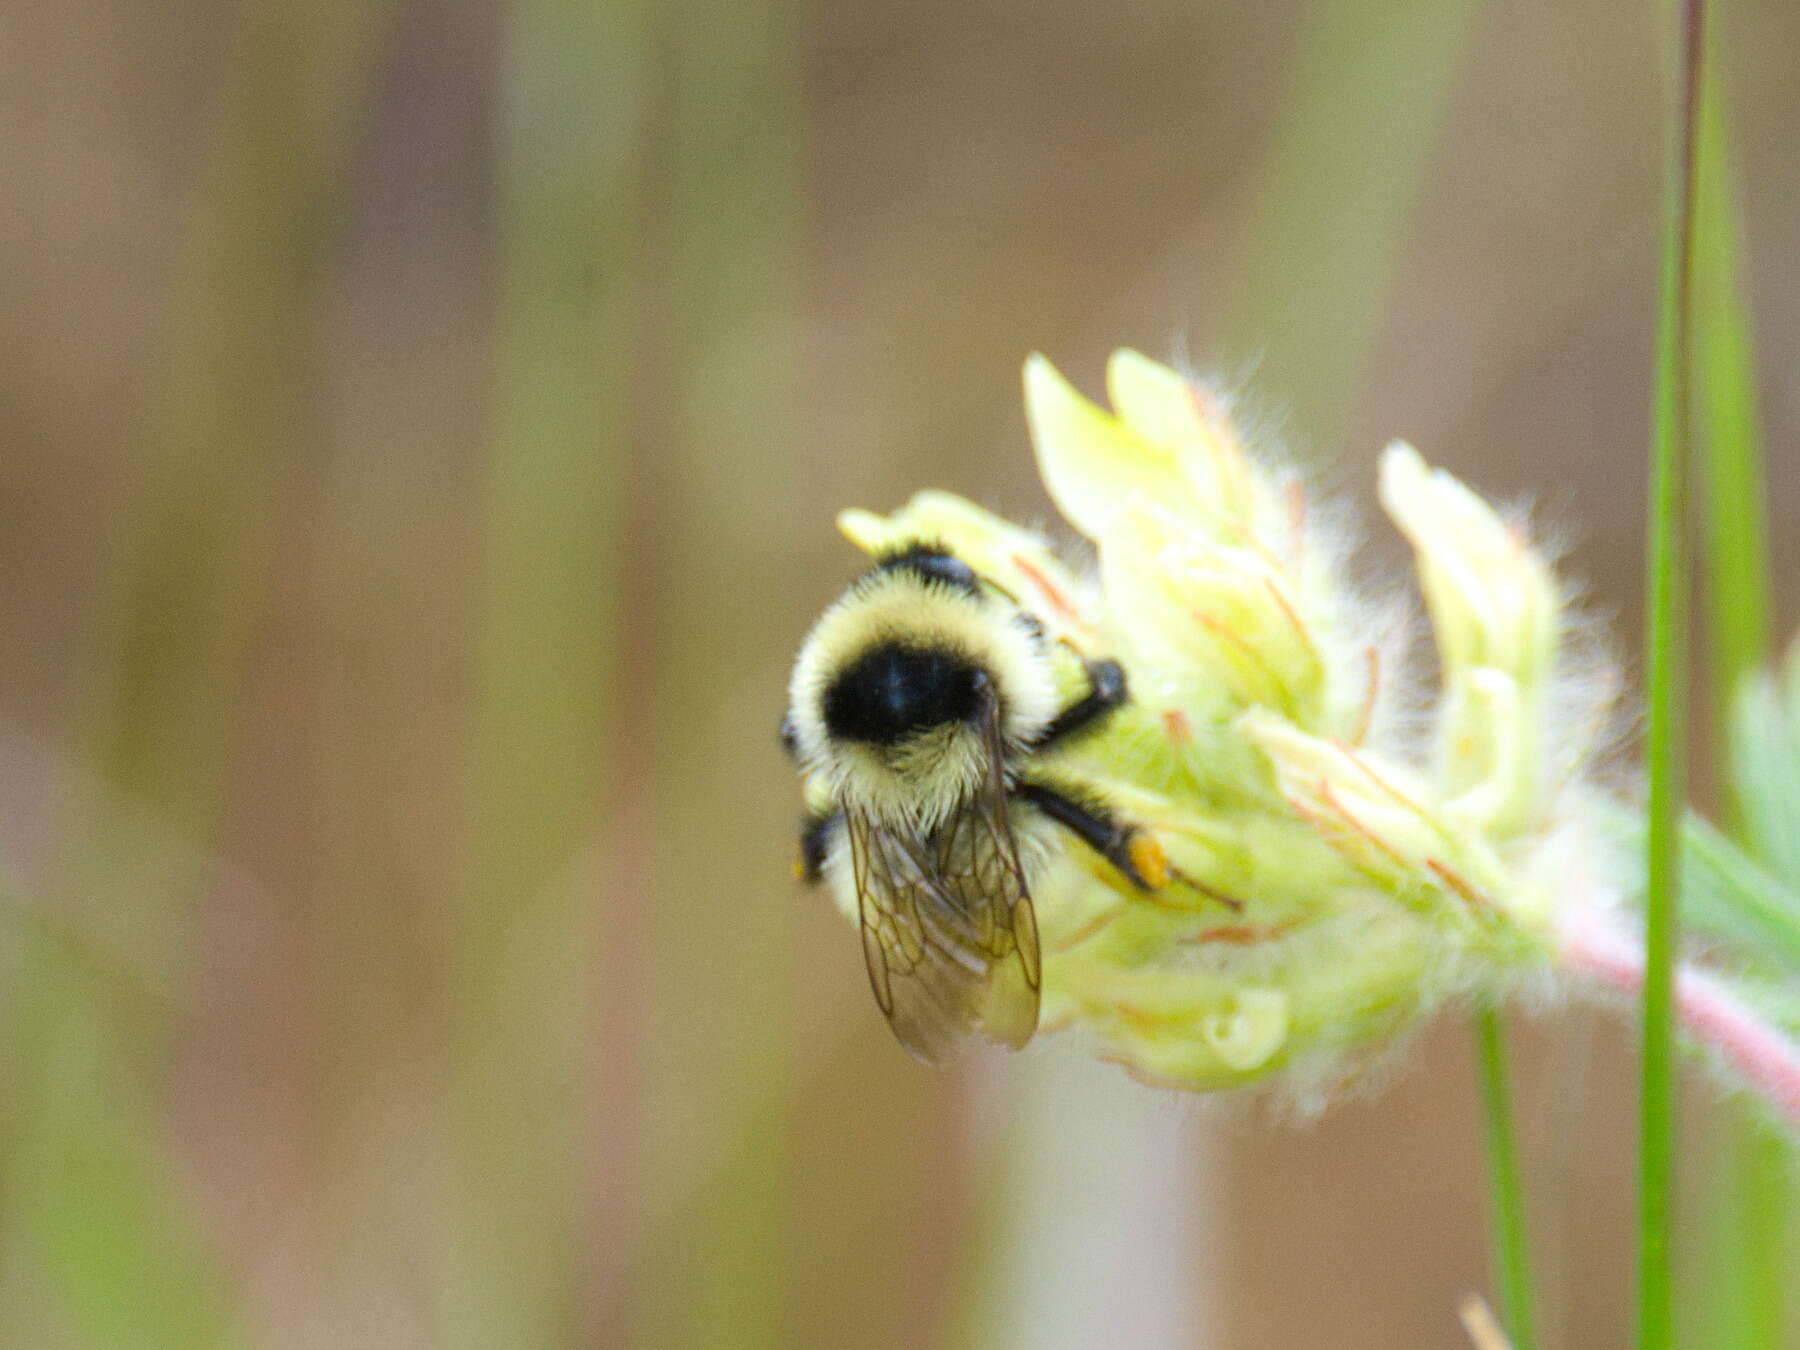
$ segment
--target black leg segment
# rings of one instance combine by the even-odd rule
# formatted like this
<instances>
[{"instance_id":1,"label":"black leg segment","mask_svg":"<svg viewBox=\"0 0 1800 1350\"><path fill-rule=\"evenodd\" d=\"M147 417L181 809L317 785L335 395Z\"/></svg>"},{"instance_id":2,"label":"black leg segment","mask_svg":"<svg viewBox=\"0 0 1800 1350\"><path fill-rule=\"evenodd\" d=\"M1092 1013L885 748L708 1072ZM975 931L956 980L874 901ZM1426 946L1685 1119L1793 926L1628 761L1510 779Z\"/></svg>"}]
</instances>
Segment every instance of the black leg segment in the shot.
<instances>
[{"instance_id":1,"label":"black leg segment","mask_svg":"<svg viewBox=\"0 0 1800 1350\"><path fill-rule=\"evenodd\" d=\"M1134 827L1122 824L1097 805L1079 802L1044 784L1026 781L1018 784L1014 793L1072 832L1105 858L1140 890L1154 890L1167 883L1166 864L1157 848L1146 851L1143 846L1151 841ZM1141 862L1159 870L1162 875L1146 876Z\"/></svg>"},{"instance_id":2,"label":"black leg segment","mask_svg":"<svg viewBox=\"0 0 1800 1350\"><path fill-rule=\"evenodd\" d=\"M1124 672L1116 661L1102 660L1086 665L1091 689L1087 695L1058 714L1036 739L1035 746L1042 748L1096 724L1100 719L1127 700L1128 694Z\"/></svg>"}]
</instances>

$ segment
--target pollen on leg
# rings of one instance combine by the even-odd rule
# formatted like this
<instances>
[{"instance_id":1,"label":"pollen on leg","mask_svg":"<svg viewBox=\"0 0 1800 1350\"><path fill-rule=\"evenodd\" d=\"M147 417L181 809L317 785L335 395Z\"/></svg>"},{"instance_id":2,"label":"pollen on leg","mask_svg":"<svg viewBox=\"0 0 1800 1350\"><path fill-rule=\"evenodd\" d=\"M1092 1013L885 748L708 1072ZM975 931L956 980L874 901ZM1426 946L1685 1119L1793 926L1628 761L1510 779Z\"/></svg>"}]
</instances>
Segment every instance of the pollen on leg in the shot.
<instances>
[{"instance_id":1,"label":"pollen on leg","mask_svg":"<svg viewBox=\"0 0 1800 1350\"><path fill-rule=\"evenodd\" d=\"M1134 833L1126 847L1127 856L1137 876L1151 890L1161 889L1170 883L1170 866L1165 851L1153 835L1141 830Z\"/></svg>"}]
</instances>

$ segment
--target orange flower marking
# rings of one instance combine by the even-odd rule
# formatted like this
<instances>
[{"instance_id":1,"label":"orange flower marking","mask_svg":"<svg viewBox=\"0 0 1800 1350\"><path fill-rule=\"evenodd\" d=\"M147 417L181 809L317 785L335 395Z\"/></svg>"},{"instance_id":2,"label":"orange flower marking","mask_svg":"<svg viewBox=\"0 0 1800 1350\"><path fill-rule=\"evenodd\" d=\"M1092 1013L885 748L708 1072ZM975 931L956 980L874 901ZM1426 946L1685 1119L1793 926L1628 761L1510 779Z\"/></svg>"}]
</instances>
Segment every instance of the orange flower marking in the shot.
<instances>
[{"instance_id":1,"label":"orange flower marking","mask_svg":"<svg viewBox=\"0 0 1800 1350\"><path fill-rule=\"evenodd\" d=\"M1260 652L1239 633L1218 619L1202 611L1193 611L1192 616L1196 622L1226 642L1256 668L1272 688L1285 692L1285 685Z\"/></svg>"},{"instance_id":2,"label":"orange flower marking","mask_svg":"<svg viewBox=\"0 0 1800 1350\"><path fill-rule=\"evenodd\" d=\"M1224 401L1211 391L1190 380L1185 384L1196 416L1213 438L1213 459L1219 467L1229 501L1240 510L1247 506L1250 495L1250 469Z\"/></svg>"},{"instance_id":3,"label":"orange flower marking","mask_svg":"<svg viewBox=\"0 0 1800 1350\"><path fill-rule=\"evenodd\" d=\"M1381 671L1379 651L1373 644L1365 648L1365 657L1368 673L1367 687L1355 730L1349 741L1353 745L1362 745L1370 730L1378 698Z\"/></svg>"},{"instance_id":4,"label":"orange flower marking","mask_svg":"<svg viewBox=\"0 0 1800 1350\"><path fill-rule=\"evenodd\" d=\"M1122 906L1114 906L1097 915L1051 948L1053 952L1059 954L1066 952L1086 942L1100 932L1116 918L1122 910Z\"/></svg>"},{"instance_id":5,"label":"orange flower marking","mask_svg":"<svg viewBox=\"0 0 1800 1350\"><path fill-rule=\"evenodd\" d=\"M1137 1004L1124 1000L1115 1000L1113 1004L1114 1010L1128 1020L1146 1027L1156 1027L1166 1025L1183 1020L1181 1014L1148 1010Z\"/></svg>"},{"instance_id":6,"label":"orange flower marking","mask_svg":"<svg viewBox=\"0 0 1800 1350\"><path fill-rule=\"evenodd\" d=\"M1405 860L1391 846L1363 824L1337 797L1327 780L1320 779L1317 786L1318 795L1334 813L1361 837L1398 867L1405 868Z\"/></svg>"},{"instance_id":7,"label":"orange flower marking","mask_svg":"<svg viewBox=\"0 0 1800 1350\"><path fill-rule=\"evenodd\" d=\"M1455 871L1437 860L1428 858L1426 864L1447 886L1474 909L1485 916L1494 918L1495 912L1491 902Z\"/></svg>"},{"instance_id":8,"label":"orange flower marking","mask_svg":"<svg viewBox=\"0 0 1800 1350\"><path fill-rule=\"evenodd\" d=\"M1333 741L1332 745L1378 789L1423 821L1434 826L1441 835L1442 829L1420 804L1397 788L1375 770L1366 758L1358 755L1345 743Z\"/></svg>"},{"instance_id":9,"label":"orange flower marking","mask_svg":"<svg viewBox=\"0 0 1800 1350\"><path fill-rule=\"evenodd\" d=\"M1080 623L1081 616L1066 596L1036 567L1021 555L1014 553L1009 557L1014 566L1030 581L1050 607L1060 617L1072 623Z\"/></svg>"},{"instance_id":10,"label":"orange flower marking","mask_svg":"<svg viewBox=\"0 0 1800 1350\"><path fill-rule=\"evenodd\" d=\"M1140 1068L1134 1062L1113 1053L1102 1051L1096 1055L1102 1061L1119 1067L1131 1078L1144 1086L1164 1090L1183 1090L1185 1085L1176 1080L1156 1075Z\"/></svg>"},{"instance_id":11,"label":"orange flower marking","mask_svg":"<svg viewBox=\"0 0 1800 1350\"><path fill-rule=\"evenodd\" d=\"M1314 661L1321 660L1318 651L1305 625L1280 587L1271 579L1265 579L1266 588L1294 629L1303 644Z\"/></svg>"},{"instance_id":12,"label":"orange flower marking","mask_svg":"<svg viewBox=\"0 0 1800 1350\"><path fill-rule=\"evenodd\" d=\"M1280 938L1297 926L1299 920L1290 920L1284 923L1261 925L1235 924L1216 926L1177 940L1184 945L1198 945L1212 943L1240 946L1248 946Z\"/></svg>"},{"instance_id":13,"label":"orange flower marking","mask_svg":"<svg viewBox=\"0 0 1800 1350\"><path fill-rule=\"evenodd\" d=\"M1304 484L1297 478L1292 478L1286 484L1286 494L1293 554L1291 561L1291 570L1297 577L1303 569L1304 558L1305 525L1307 514L1307 501Z\"/></svg>"}]
</instances>

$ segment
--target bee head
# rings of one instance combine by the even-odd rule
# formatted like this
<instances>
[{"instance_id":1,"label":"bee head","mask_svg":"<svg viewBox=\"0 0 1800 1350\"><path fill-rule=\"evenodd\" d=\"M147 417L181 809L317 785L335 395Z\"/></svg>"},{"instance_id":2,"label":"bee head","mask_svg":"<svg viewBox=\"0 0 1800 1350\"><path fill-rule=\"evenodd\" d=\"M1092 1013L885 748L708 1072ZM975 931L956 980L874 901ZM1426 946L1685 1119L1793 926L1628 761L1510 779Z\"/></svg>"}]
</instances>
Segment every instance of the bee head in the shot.
<instances>
[{"instance_id":1,"label":"bee head","mask_svg":"<svg viewBox=\"0 0 1800 1350\"><path fill-rule=\"evenodd\" d=\"M1001 746L1026 743L1053 716L1056 700L1055 678L1038 632L1016 606L982 583L966 563L940 548L917 546L883 559L823 615L801 649L792 681L790 719L795 747L809 771L827 773L839 794L885 817L930 818L951 810L990 773L996 729Z\"/></svg>"},{"instance_id":2,"label":"bee head","mask_svg":"<svg viewBox=\"0 0 1800 1350\"><path fill-rule=\"evenodd\" d=\"M907 548L887 554L880 559L871 575L896 572L909 574L925 582L934 582L971 595L978 595L981 590L980 580L969 564L939 545L916 543Z\"/></svg>"}]
</instances>

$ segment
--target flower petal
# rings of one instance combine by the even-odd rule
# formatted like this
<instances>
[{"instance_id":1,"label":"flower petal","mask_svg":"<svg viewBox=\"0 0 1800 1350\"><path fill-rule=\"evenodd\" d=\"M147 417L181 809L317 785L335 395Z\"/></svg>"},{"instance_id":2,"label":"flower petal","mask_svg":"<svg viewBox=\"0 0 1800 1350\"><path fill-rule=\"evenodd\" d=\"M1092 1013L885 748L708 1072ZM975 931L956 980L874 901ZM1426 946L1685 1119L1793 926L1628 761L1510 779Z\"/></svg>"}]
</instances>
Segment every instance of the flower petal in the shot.
<instances>
[{"instance_id":1,"label":"flower petal","mask_svg":"<svg viewBox=\"0 0 1800 1350\"><path fill-rule=\"evenodd\" d=\"M1102 586L1116 622L1131 640L1143 666L1191 687L1216 689L1239 708L1264 704L1308 723L1317 712L1323 674L1318 652L1292 603L1283 578L1262 554L1216 540L1150 503L1137 499L1120 512L1101 544Z\"/></svg>"},{"instance_id":2,"label":"flower petal","mask_svg":"<svg viewBox=\"0 0 1800 1350\"><path fill-rule=\"evenodd\" d=\"M1286 994L1277 989L1248 986L1240 989L1232 996L1228 1010L1208 1016L1202 1023L1201 1034L1221 1060L1234 1071L1247 1072L1260 1068L1275 1054L1287 1037L1289 1002Z\"/></svg>"},{"instance_id":3,"label":"flower petal","mask_svg":"<svg viewBox=\"0 0 1800 1350\"><path fill-rule=\"evenodd\" d=\"M1138 436L1172 451L1196 499L1213 515L1240 520L1248 515L1252 496L1250 467L1221 400L1194 380L1135 351L1121 348L1112 355L1107 372L1108 395L1116 413Z\"/></svg>"},{"instance_id":4,"label":"flower petal","mask_svg":"<svg viewBox=\"0 0 1800 1350\"><path fill-rule=\"evenodd\" d=\"M1555 651L1556 596L1544 563L1517 530L1508 527L1490 506L1446 471L1430 469L1410 445L1395 441L1382 455L1379 492L1383 505L1414 546L1420 576L1446 672L1465 666L1496 666L1528 685L1537 683L1547 672Z\"/></svg>"},{"instance_id":5,"label":"flower petal","mask_svg":"<svg viewBox=\"0 0 1800 1350\"><path fill-rule=\"evenodd\" d=\"M1098 539L1133 494L1188 510L1193 505L1169 448L1149 440L1079 395L1043 356L1034 354L1025 364L1024 379L1027 417L1043 480L1062 514L1090 538Z\"/></svg>"}]
</instances>

